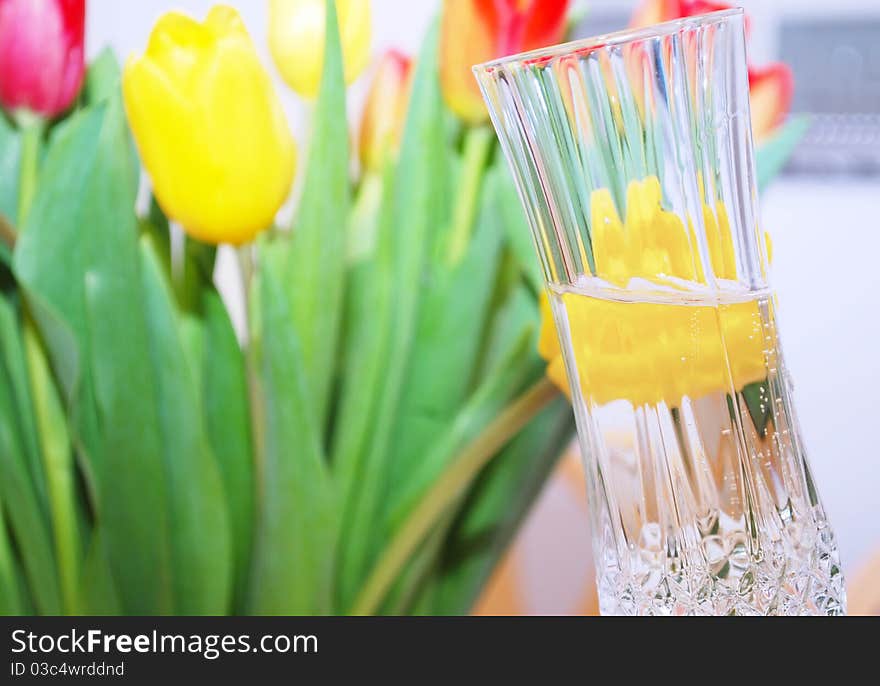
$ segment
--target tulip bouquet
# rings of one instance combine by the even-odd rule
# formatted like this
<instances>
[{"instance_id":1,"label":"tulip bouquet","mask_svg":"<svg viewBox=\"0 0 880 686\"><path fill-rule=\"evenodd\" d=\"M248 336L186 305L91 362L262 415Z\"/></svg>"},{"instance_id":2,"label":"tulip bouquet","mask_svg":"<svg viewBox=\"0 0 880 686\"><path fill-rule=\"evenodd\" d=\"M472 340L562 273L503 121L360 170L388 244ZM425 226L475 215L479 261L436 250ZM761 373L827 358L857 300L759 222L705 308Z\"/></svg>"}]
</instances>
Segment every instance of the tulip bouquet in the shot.
<instances>
[{"instance_id":1,"label":"tulip bouquet","mask_svg":"<svg viewBox=\"0 0 880 686\"><path fill-rule=\"evenodd\" d=\"M387 52L376 69L353 153L346 118L346 87L366 65L369 53L369 3L365 0L270 0L270 48L281 76L304 99L314 98L312 130L302 165L270 79L236 10L215 6L203 22L172 12L157 21L143 55L130 57L122 70L108 51L84 68L84 0L0 0L0 243L0 613L273 614L467 613L573 431L572 410L545 373L537 348L542 283L515 190L498 154L469 65L489 58L563 40L568 2L448 0L416 59ZM219 245L237 253L247 313L246 331L237 333L213 279ZM780 123L784 93L766 79L769 127ZM289 226L275 220L293 186L302 187ZM796 135L777 131L776 159Z\"/></svg>"}]
</instances>

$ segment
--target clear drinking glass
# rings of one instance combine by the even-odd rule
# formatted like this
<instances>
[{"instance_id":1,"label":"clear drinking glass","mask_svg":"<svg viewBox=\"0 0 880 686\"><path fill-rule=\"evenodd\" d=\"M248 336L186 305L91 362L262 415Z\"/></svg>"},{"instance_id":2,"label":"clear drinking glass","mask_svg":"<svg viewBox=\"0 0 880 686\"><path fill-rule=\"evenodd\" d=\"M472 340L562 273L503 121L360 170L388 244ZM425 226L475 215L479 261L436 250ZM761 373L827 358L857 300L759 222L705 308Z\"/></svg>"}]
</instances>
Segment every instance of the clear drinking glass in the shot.
<instances>
[{"instance_id":1,"label":"clear drinking glass","mask_svg":"<svg viewBox=\"0 0 880 686\"><path fill-rule=\"evenodd\" d=\"M844 614L845 592L836 546L807 463L778 336L775 299L767 281L770 245L758 222L742 10L729 10L521 54L474 67L527 215L543 268L566 368L587 476L601 610L603 614Z\"/></svg>"}]
</instances>

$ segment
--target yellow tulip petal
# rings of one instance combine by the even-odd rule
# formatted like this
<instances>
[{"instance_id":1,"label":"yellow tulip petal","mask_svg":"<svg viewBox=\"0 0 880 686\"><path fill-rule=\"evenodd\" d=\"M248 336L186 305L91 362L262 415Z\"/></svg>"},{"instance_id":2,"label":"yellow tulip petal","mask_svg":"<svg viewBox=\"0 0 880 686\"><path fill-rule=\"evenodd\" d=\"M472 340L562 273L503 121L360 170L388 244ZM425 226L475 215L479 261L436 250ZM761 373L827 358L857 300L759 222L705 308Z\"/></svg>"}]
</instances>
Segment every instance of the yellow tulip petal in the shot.
<instances>
[{"instance_id":1,"label":"yellow tulip petal","mask_svg":"<svg viewBox=\"0 0 880 686\"><path fill-rule=\"evenodd\" d=\"M340 17L340 28L344 61L344 71L346 83L351 83L362 73L369 63L372 36L370 3L366 0L350 0L343 2L337 1L337 6Z\"/></svg>"},{"instance_id":2,"label":"yellow tulip petal","mask_svg":"<svg viewBox=\"0 0 880 686\"><path fill-rule=\"evenodd\" d=\"M270 7L269 43L274 62L282 76L291 88L303 97L314 98L318 92L322 73L325 37L326 9L324 0L271 0ZM368 63L371 37L371 21L370 4L368 0L335 0L342 47L345 79L350 84L361 73Z\"/></svg>"},{"instance_id":3,"label":"yellow tulip petal","mask_svg":"<svg viewBox=\"0 0 880 686\"><path fill-rule=\"evenodd\" d=\"M151 36L146 54L128 60L123 75L123 94L131 128L161 208L191 235L206 242L239 244L252 239L257 232L270 226L292 183L295 164L295 148L283 111L237 11L227 6L214 7L203 25L177 12L161 17Z\"/></svg>"},{"instance_id":4,"label":"yellow tulip petal","mask_svg":"<svg viewBox=\"0 0 880 686\"><path fill-rule=\"evenodd\" d=\"M226 5L215 5L209 11L204 23L206 29L212 32L215 37L222 40L235 37L244 38L250 41L249 34L243 21L237 11L233 7Z\"/></svg>"}]
</instances>

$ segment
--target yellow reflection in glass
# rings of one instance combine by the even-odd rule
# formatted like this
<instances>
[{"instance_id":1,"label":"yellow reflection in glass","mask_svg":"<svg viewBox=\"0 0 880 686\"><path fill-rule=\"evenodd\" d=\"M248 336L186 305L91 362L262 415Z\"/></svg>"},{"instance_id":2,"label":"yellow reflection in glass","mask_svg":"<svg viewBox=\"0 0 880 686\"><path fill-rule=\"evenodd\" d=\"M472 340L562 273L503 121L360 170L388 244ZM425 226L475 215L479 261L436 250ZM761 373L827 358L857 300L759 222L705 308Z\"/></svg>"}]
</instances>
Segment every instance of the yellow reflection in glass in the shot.
<instances>
[{"instance_id":1,"label":"yellow reflection in glass","mask_svg":"<svg viewBox=\"0 0 880 686\"><path fill-rule=\"evenodd\" d=\"M622 302L569 292L556 297L567 319L579 379L585 397L599 404L622 398L638 405L662 402L676 406L683 396L699 397L715 391L730 392L767 377L765 327L757 300L720 304L677 304L646 302ZM692 228L686 229L677 215L662 208L660 182L655 176L628 186L626 221L620 219L610 193L605 188L594 192L591 199L592 245L598 277L617 286L625 286L635 277L669 284L667 277L706 283ZM712 269L718 278L736 279L736 262L729 222L724 206L719 203L715 210L704 206L704 220ZM542 301L542 328L538 351L548 362L547 375L567 393L567 379L548 301Z\"/></svg>"}]
</instances>

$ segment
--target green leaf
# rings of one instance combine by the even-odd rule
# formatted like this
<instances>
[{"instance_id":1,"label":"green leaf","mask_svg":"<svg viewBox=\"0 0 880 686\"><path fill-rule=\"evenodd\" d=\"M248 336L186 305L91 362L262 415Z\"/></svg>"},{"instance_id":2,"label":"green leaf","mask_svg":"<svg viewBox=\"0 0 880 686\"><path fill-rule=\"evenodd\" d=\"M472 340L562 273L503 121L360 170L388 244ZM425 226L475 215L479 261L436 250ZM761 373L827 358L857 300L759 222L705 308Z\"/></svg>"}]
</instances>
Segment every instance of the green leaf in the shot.
<instances>
[{"instance_id":1,"label":"green leaf","mask_svg":"<svg viewBox=\"0 0 880 686\"><path fill-rule=\"evenodd\" d=\"M314 128L310 143L309 159L300 206L290 241L286 272L294 318L301 343L307 382L315 409L315 419L322 432L327 425L330 394L334 381L341 316L347 244L346 229L349 200L349 144L342 56L335 3L327 0L326 36L321 87L313 119Z\"/></svg>"},{"instance_id":2,"label":"green leaf","mask_svg":"<svg viewBox=\"0 0 880 686\"><path fill-rule=\"evenodd\" d=\"M121 72L119 64L113 49L106 46L90 64L86 76L84 90L84 99L90 106L110 99L118 92L121 78Z\"/></svg>"},{"instance_id":3,"label":"green leaf","mask_svg":"<svg viewBox=\"0 0 880 686\"><path fill-rule=\"evenodd\" d=\"M374 325L389 336L379 335L380 343L374 350L376 357L367 364L367 370L375 370L375 365L382 365L377 384L369 396L377 402L366 408L370 430L364 449L342 455L339 466L345 507L340 552L342 556L339 581L340 601L344 610L350 604L375 555L375 537L381 525L381 515L389 479L391 445L404 383L406 379L417 322L427 249L443 212L436 191L441 180L445 127L442 102L438 86L436 25L431 31L417 64L409 110L391 194L391 205L380 229L377 263L380 298L389 297L376 311ZM350 385L361 383L357 370L347 366L355 375L345 377L343 394L350 393Z\"/></svg>"},{"instance_id":4,"label":"green leaf","mask_svg":"<svg viewBox=\"0 0 880 686\"><path fill-rule=\"evenodd\" d=\"M96 496L95 506L103 527L110 565L125 611L144 615L173 611L168 483L162 452L156 388L150 364L149 330L144 307L134 206L137 184L136 163L119 95L74 115L55 131L41 174L41 182L15 255L16 272L66 395L75 441L81 447Z\"/></svg>"},{"instance_id":5,"label":"green leaf","mask_svg":"<svg viewBox=\"0 0 880 686\"><path fill-rule=\"evenodd\" d=\"M482 432L466 445L430 486L406 520L383 549L375 566L371 571L352 607L352 613L358 615L373 614L381 607L391 589L423 546L446 518L447 514L454 509L479 475L505 445L518 433L550 402L558 396L558 392L549 380L542 378L496 415Z\"/></svg>"},{"instance_id":6,"label":"green leaf","mask_svg":"<svg viewBox=\"0 0 880 686\"><path fill-rule=\"evenodd\" d=\"M526 328L513 344L508 354L484 380L479 388L457 413L444 432L434 436L434 445L427 450L420 461L414 462L406 480L396 485L392 505L388 510L388 526L392 532L399 527L418 501L463 446L475 439L525 386L540 376L543 367L535 358L532 345L533 331Z\"/></svg>"},{"instance_id":7,"label":"green leaf","mask_svg":"<svg viewBox=\"0 0 880 686\"><path fill-rule=\"evenodd\" d=\"M235 608L241 607L248 581L252 549L255 505L252 442L247 386L243 356L225 306L215 290L204 293L203 307L205 345L204 350L203 388L204 408L210 442L217 459L223 481L230 518L235 574Z\"/></svg>"},{"instance_id":8,"label":"green leaf","mask_svg":"<svg viewBox=\"0 0 880 686\"><path fill-rule=\"evenodd\" d=\"M22 140L21 135L0 112L0 214L4 215L13 224L17 221L19 197L19 182L22 148Z\"/></svg>"},{"instance_id":9,"label":"green leaf","mask_svg":"<svg viewBox=\"0 0 880 686\"><path fill-rule=\"evenodd\" d=\"M184 345L169 286L165 281L162 267L147 237L141 243L143 286L149 334L149 359L155 381L162 449L168 481L168 516L173 525L171 540L175 610L181 614L224 614L231 607L233 565L229 520L220 473L207 436L200 396Z\"/></svg>"},{"instance_id":10,"label":"green leaf","mask_svg":"<svg viewBox=\"0 0 880 686\"><path fill-rule=\"evenodd\" d=\"M532 346L533 331L528 326L510 348L507 357L483 379L480 387L466 403L464 398L457 409L443 426L435 426L431 445L422 446L418 461L410 460L410 469L405 478L399 480L389 494L389 506L387 510L386 539L391 539L427 492L466 445L478 439L524 386L540 376L541 366L535 358ZM427 546L417 555L403 577L409 586L418 586L411 578L421 566L425 575L437 573L424 558L431 554L430 549L434 547L433 560L434 565L441 551L443 539ZM443 522L436 525L445 531L454 519L452 515ZM445 540L445 533L438 530L432 536L439 534ZM392 593L406 593L397 588Z\"/></svg>"},{"instance_id":11,"label":"green leaf","mask_svg":"<svg viewBox=\"0 0 880 686\"><path fill-rule=\"evenodd\" d=\"M395 495L405 490L413 470L424 467L424 462L431 454L431 445L454 419L471 390L496 277L502 237L495 209L494 185L488 183L483 190L482 214L476 232L461 262L455 267L449 267L444 259L434 264L423 297L410 366L404 386L393 446L392 485L388 502L392 509L398 503Z\"/></svg>"},{"instance_id":12,"label":"green leaf","mask_svg":"<svg viewBox=\"0 0 880 686\"><path fill-rule=\"evenodd\" d=\"M377 225L376 249L370 258L351 267L347 281L343 369L338 412L332 446L334 478L339 488L344 518L355 518L355 507L364 486L373 487L371 483L364 484L364 480L372 478L379 482L378 475L366 472L366 461L376 422L389 364L389 351L391 346L394 297L394 274L392 249L395 232L393 217L394 188L390 168L385 173ZM349 603L359 576L353 569L344 581L345 568L340 567L336 601L339 609ZM343 529L341 546L347 535ZM346 551L342 546L340 556Z\"/></svg>"},{"instance_id":13,"label":"green leaf","mask_svg":"<svg viewBox=\"0 0 880 686\"><path fill-rule=\"evenodd\" d=\"M80 567L82 555L81 542L76 505L76 476L72 450L67 428L67 420L50 371L47 358L31 322L25 324L24 340L31 387L33 392L33 406L41 446L42 464L48 491L49 512L52 526L60 588L65 614L75 614L81 611L78 595Z\"/></svg>"},{"instance_id":14,"label":"green leaf","mask_svg":"<svg viewBox=\"0 0 880 686\"><path fill-rule=\"evenodd\" d=\"M391 588L379 614L383 615L426 614L419 609L429 595L428 585L431 580L438 572L437 566L449 529L455 518L457 505L453 505L439 519L431 532L418 550L414 552L409 562L399 575L395 585Z\"/></svg>"},{"instance_id":15,"label":"green leaf","mask_svg":"<svg viewBox=\"0 0 880 686\"><path fill-rule=\"evenodd\" d=\"M531 230L528 224L513 180L505 165L497 164L490 173L495 179L498 200L496 207L503 225L508 244L516 258L527 283L535 294L540 293L544 287L539 260L536 253Z\"/></svg>"},{"instance_id":16,"label":"green leaf","mask_svg":"<svg viewBox=\"0 0 880 686\"><path fill-rule=\"evenodd\" d=\"M0 616L9 616L23 614L23 603L16 570L16 566L11 542L7 535L2 496L2 489L0 489Z\"/></svg>"},{"instance_id":17,"label":"green leaf","mask_svg":"<svg viewBox=\"0 0 880 686\"><path fill-rule=\"evenodd\" d=\"M461 615L469 612L535 501L554 466L574 435L573 412L565 398L561 397L541 412L517 438L494 460L480 477L462 507L459 516L448 537L430 590L432 601L429 612L442 615Z\"/></svg>"},{"instance_id":18,"label":"green leaf","mask_svg":"<svg viewBox=\"0 0 880 686\"><path fill-rule=\"evenodd\" d=\"M533 293L518 279L516 283L501 286L501 290L507 291L497 305L492 317L486 343L483 362L483 373L489 373L506 359L511 353L512 348L524 331L530 331L532 336L531 354L532 364L538 363L537 345L539 316L538 307Z\"/></svg>"},{"instance_id":19,"label":"green leaf","mask_svg":"<svg viewBox=\"0 0 880 686\"><path fill-rule=\"evenodd\" d=\"M299 337L291 316L291 304L284 286L282 257L268 245L261 253L261 268L252 285L251 312L251 364L249 371L257 461L258 490L260 494L251 588L250 611L263 615L330 613L337 520L336 499L321 444L314 403L307 384Z\"/></svg>"},{"instance_id":20,"label":"green leaf","mask_svg":"<svg viewBox=\"0 0 880 686\"><path fill-rule=\"evenodd\" d=\"M756 153L757 181L759 190L764 190L769 183L783 168L812 123L808 116L802 115L792 117L758 148Z\"/></svg>"},{"instance_id":21,"label":"green leaf","mask_svg":"<svg viewBox=\"0 0 880 686\"><path fill-rule=\"evenodd\" d=\"M96 616L113 616L122 614L122 602L119 597L111 569L103 533L99 528L91 537L87 552L84 560L80 594L84 608L84 614Z\"/></svg>"},{"instance_id":22,"label":"green leaf","mask_svg":"<svg viewBox=\"0 0 880 686\"><path fill-rule=\"evenodd\" d=\"M0 490L11 532L20 553L27 583L38 611L43 614L61 614L61 606L50 526L47 514L35 488L23 446L19 416L31 408L21 406L15 396L7 360L0 361ZM0 336L5 350L8 342L19 334L12 328L17 325L11 306L0 297ZM23 357L15 363L22 369L26 368Z\"/></svg>"},{"instance_id":23,"label":"green leaf","mask_svg":"<svg viewBox=\"0 0 880 686\"><path fill-rule=\"evenodd\" d=\"M14 404L18 433L29 474L40 508L44 511L48 511L48 500L45 475L43 469L41 451L38 441L38 431L33 412L34 404L28 377L28 366L26 362L21 320L18 310L4 300L0 305L0 363L5 363L10 387L10 397Z\"/></svg>"}]
</instances>

